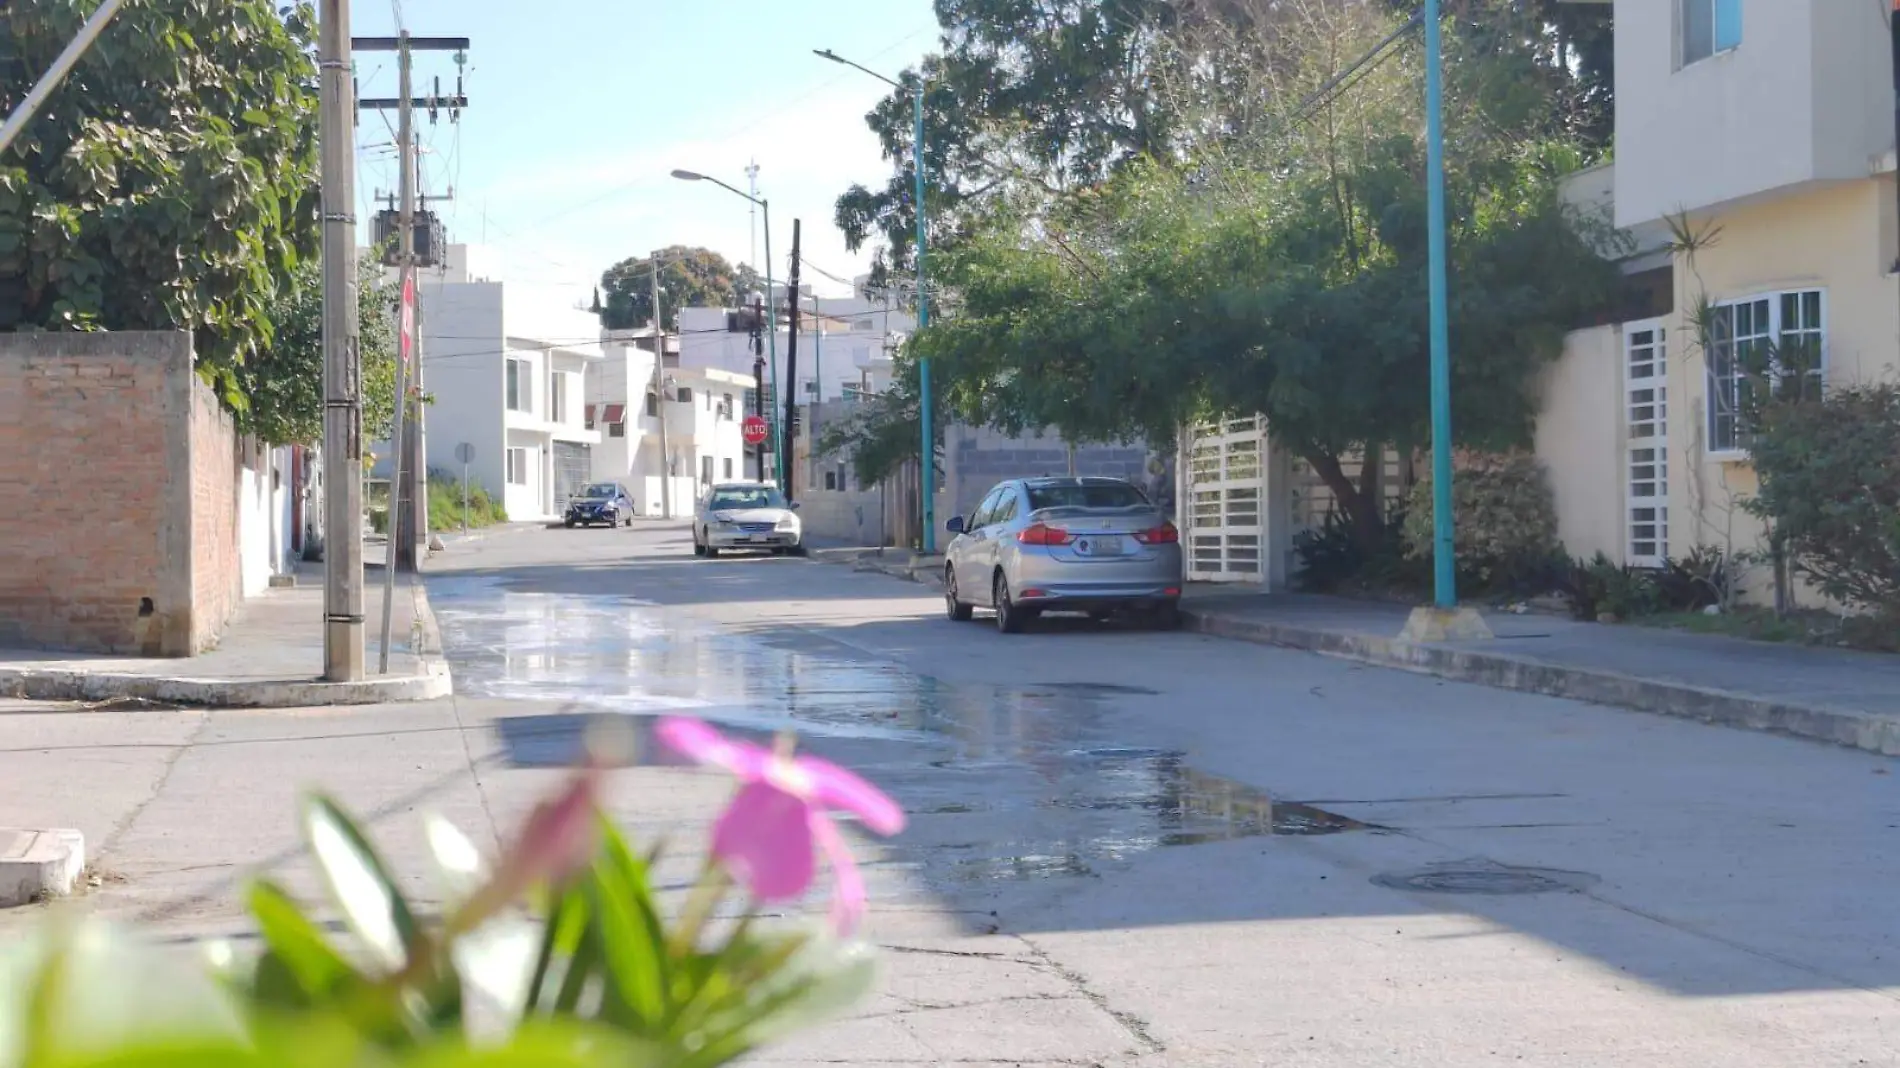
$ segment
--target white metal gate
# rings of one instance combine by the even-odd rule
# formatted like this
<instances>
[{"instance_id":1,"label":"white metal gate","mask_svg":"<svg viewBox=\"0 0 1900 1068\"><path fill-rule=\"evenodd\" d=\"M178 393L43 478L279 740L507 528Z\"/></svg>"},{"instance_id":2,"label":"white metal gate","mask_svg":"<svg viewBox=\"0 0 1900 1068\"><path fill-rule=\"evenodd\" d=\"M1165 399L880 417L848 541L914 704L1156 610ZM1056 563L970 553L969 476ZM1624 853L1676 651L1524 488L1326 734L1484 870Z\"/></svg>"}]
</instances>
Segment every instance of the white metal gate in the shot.
<instances>
[{"instance_id":1,"label":"white metal gate","mask_svg":"<svg viewBox=\"0 0 1900 1068\"><path fill-rule=\"evenodd\" d=\"M1625 475L1626 497L1626 563L1640 567L1665 567L1669 557L1668 458L1667 437L1668 418L1666 329L1657 320L1625 326L1624 394L1627 453Z\"/></svg>"},{"instance_id":2,"label":"white metal gate","mask_svg":"<svg viewBox=\"0 0 1900 1068\"><path fill-rule=\"evenodd\" d=\"M1265 495L1267 445L1263 419L1255 417L1193 427L1188 453L1187 492L1187 566L1189 578L1198 581L1261 582L1267 518Z\"/></svg>"}]
</instances>

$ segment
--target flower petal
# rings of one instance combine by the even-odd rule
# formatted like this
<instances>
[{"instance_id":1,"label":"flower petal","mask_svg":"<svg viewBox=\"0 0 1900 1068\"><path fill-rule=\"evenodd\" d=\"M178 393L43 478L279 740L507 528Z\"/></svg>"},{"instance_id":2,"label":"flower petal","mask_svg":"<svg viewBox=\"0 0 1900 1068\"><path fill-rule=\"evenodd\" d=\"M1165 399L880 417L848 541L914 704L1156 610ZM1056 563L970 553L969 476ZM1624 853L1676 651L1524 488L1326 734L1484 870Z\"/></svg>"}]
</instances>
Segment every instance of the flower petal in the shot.
<instances>
[{"instance_id":1,"label":"flower petal","mask_svg":"<svg viewBox=\"0 0 1900 1068\"><path fill-rule=\"evenodd\" d=\"M861 873L844 837L832 820L823 814L814 812L811 817L811 832L818 846L823 850L834 877L831 917L834 927L841 937L849 937L854 933L866 909L867 893Z\"/></svg>"},{"instance_id":2,"label":"flower petal","mask_svg":"<svg viewBox=\"0 0 1900 1068\"><path fill-rule=\"evenodd\" d=\"M712 850L736 881L760 902L786 901L801 896L813 882L815 866L812 827L815 812L807 803L767 783L755 782L742 786L714 828Z\"/></svg>"},{"instance_id":3,"label":"flower petal","mask_svg":"<svg viewBox=\"0 0 1900 1068\"><path fill-rule=\"evenodd\" d=\"M848 812L858 817L870 830L887 837L900 832L906 824L905 816L900 807L878 788L851 771L818 757L800 755L794 761L814 782L817 802L825 807Z\"/></svg>"},{"instance_id":4,"label":"flower petal","mask_svg":"<svg viewBox=\"0 0 1900 1068\"><path fill-rule=\"evenodd\" d=\"M721 768L744 780L751 781L760 778L771 755L768 750L752 744L732 741L703 721L685 717L665 717L660 720L655 729L656 736L669 748L698 763Z\"/></svg>"}]
</instances>

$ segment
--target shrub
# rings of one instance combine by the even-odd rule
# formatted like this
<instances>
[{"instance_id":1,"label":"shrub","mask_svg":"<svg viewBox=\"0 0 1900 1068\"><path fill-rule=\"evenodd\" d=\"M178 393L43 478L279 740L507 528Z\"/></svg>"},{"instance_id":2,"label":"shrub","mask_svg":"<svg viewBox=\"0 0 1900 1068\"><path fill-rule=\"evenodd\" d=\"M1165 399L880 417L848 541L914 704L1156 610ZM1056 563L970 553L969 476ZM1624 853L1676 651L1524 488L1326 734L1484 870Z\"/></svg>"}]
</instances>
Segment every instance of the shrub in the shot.
<instances>
[{"instance_id":1,"label":"shrub","mask_svg":"<svg viewBox=\"0 0 1900 1068\"><path fill-rule=\"evenodd\" d=\"M1750 509L1772 522L1776 539L1785 545L1796 569L1811 578L1822 592L1842 602L1890 617L1900 617L1900 386L1882 385L1831 390L1822 398L1767 403L1762 409L1751 446L1761 488Z\"/></svg>"},{"instance_id":2,"label":"shrub","mask_svg":"<svg viewBox=\"0 0 1900 1068\"><path fill-rule=\"evenodd\" d=\"M1659 609L1663 611L1690 612L1713 606L1726 606L1730 604L1734 591L1734 561L1718 547L1697 547L1686 557L1668 561L1666 566L1653 574Z\"/></svg>"},{"instance_id":3,"label":"shrub","mask_svg":"<svg viewBox=\"0 0 1900 1068\"><path fill-rule=\"evenodd\" d=\"M431 527L440 530L450 530L462 528L464 520L461 476L441 471L430 471L428 485L428 504ZM484 488L470 483L466 524L469 528L479 528L507 522L507 515L501 502L490 496Z\"/></svg>"},{"instance_id":4,"label":"shrub","mask_svg":"<svg viewBox=\"0 0 1900 1068\"><path fill-rule=\"evenodd\" d=\"M1541 592L1562 574L1554 497L1542 465L1528 453L1487 454L1464 452L1457 456L1453 492L1455 550L1463 579L1480 590ZM1429 562L1433 557L1433 486L1429 474L1414 485L1407 501L1402 532L1407 556Z\"/></svg>"},{"instance_id":5,"label":"shrub","mask_svg":"<svg viewBox=\"0 0 1900 1068\"><path fill-rule=\"evenodd\" d=\"M1617 565L1600 551L1591 561L1576 559L1572 564L1562 590L1569 599L1573 616L1583 620L1595 620L1606 614L1625 619L1654 613L1662 604L1653 573L1643 569Z\"/></svg>"},{"instance_id":6,"label":"shrub","mask_svg":"<svg viewBox=\"0 0 1900 1068\"><path fill-rule=\"evenodd\" d=\"M1430 578L1425 568L1404 554L1401 540L1402 514L1388 517L1386 533L1376 548L1368 549L1360 543L1349 517L1342 512L1329 512L1319 527L1302 531L1294 537L1294 549L1300 568L1297 580L1304 591L1327 593L1344 589L1413 590L1422 588Z\"/></svg>"}]
</instances>

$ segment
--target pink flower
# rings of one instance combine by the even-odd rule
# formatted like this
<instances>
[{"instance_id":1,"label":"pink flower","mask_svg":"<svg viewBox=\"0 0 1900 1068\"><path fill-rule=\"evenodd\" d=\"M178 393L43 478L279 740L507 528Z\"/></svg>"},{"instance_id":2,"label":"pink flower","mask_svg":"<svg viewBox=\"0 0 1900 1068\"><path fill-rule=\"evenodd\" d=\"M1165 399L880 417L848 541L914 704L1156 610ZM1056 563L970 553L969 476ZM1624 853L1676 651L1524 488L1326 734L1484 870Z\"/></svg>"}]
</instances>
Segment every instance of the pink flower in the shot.
<instances>
[{"instance_id":1,"label":"pink flower","mask_svg":"<svg viewBox=\"0 0 1900 1068\"><path fill-rule=\"evenodd\" d=\"M797 899L812 885L815 873L815 850L822 850L834 874L833 922L841 934L850 934L865 910L866 896L863 880L842 834L827 816L831 810L848 811L874 832L886 836L897 834L906 823L901 809L877 788L846 769L813 756L795 756L728 739L701 721L670 716L659 722L656 733L666 745L696 762L728 770L740 780L740 788L714 828L712 853L759 903Z\"/></svg>"},{"instance_id":2,"label":"pink flower","mask_svg":"<svg viewBox=\"0 0 1900 1068\"><path fill-rule=\"evenodd\" d=\"M587 867L599 845L598 798L602 772L595 766L585 766L566 782L561 792L537 804L509 849L504 852L491 879L459 908L450 926L458 931L470 929L519 898L538 883L561 883Z\"/></svg>"}]
</instances>

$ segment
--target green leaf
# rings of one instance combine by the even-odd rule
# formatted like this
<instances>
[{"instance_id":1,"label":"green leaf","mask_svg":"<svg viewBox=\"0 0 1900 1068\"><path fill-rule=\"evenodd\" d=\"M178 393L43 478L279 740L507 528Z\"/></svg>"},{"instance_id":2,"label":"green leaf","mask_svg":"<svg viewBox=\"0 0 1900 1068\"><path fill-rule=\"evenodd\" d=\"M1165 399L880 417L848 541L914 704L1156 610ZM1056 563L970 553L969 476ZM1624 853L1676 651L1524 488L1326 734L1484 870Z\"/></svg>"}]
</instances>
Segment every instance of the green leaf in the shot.
<instances>
[{"instance_id":1,"label":"green leaf","mask_svg":"<svg viewBox=\"0 0 1900 1068\"><path fill-rule=\"evenodd\" d=\"M666 951L664 943L656 940L641 919L639 903L621 875L607 863L599 863L588 880L594 923L591 934L605 967L607 994L602 1013L607 1019L642 1034L652 1034L664 1020L666 992L661 961Z\"/></svg>"},{"instance_id":2,"label":"green leaf","mask_svg":"<svg viewBox=\"0 0 1900 1068\"><path fill-rule=\"evenodd\" d=\"M381 965L395 971L405 965L411 948L419 945L422 936L419 924L389 872L363 834L337 804L322 795L311 795L304 799L302 823L307 843L346 921Z\"/></svg>"},{"instance_id":3,"label":"green leaf","mask_svg":"<svg viewBox=\"0 0 1900 1068\"><path fill-rule=\"evenodd\" d=\"M446 893L452 900L461 901L472 895L488 878L488 868L475 844L453 824L440 815L430 814L425 819L425 832Z\"/></svg>"},{"instance_id":4,"label":"green leaf","mask_svg":"<svg viewBox=\"0 0 1900 1068\"><path fill-rule=\"evenodd\" d=\"M806 941L800 951L772 976L748 985L741 1000L708 1016L703 1025L704 1046L682 1061L680 1068L711 1068L792 1032L835 1018L853 1007L875 987L876 957L870 946L820 937Z\"/></svg>"},{"instance_id":5,"label":"green leaf","mask_svg":"<svg viewBox=\"0 0 1900 1068\"><path fill-rule=\"evenodd\" d=\"M673 1062L660 1048L620 1033L571 1020L526 1022L502 1044L475 1049L458 1044L445 1044L401 1061L402 1068L597 1068L607 1064L622 1068L672 1068Z\"/></svg>"},{"instance_id":6,"label":"green leaf","mask_svg":"<svg viewBox=\"0 0 1900 1068\"><path fill-rule=\"evenodd\" d=\"M283 889L268 881L260 880L252 885L249 895L249 906L258 924L259 933L269 950L267 958L280 963L302 992L313 999L321 998L343 982L356 976L356 972L331 944L319 926L309 919Z\"/></svg>"}]
</instances>

